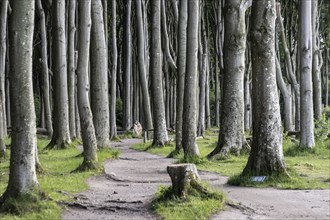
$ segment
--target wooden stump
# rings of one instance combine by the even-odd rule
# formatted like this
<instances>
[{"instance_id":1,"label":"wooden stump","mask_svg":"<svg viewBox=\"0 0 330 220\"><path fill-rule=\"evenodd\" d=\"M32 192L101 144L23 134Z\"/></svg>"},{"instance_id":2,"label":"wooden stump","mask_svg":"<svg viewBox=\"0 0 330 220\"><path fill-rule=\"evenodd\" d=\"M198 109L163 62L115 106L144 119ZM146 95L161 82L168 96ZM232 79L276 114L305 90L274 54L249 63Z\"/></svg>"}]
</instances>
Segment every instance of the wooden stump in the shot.
<instances>
[{"instance_id":1,"label":"wooden stump","mask_svg":"<svg viewBox=\"0 0 330 220\"><path fill-rule=\"evenodd\" d=\"M191 188L195 188L200 180L195 164L175 164L167 166L167 171L169 174L171 178L172 184L172 190L174 194L182 198L182 197L185 198Z\"/></svg>"}]
</instances>

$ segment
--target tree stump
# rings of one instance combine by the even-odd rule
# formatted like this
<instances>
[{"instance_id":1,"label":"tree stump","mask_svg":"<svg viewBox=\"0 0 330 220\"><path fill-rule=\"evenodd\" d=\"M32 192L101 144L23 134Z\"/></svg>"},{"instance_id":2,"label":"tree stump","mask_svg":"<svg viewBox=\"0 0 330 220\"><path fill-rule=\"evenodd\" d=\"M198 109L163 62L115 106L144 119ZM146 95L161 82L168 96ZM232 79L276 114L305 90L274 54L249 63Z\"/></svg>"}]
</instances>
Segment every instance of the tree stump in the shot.
<instances>
[{"instance_id":1,"label":"tree stump","mask_svg":"<svg viewBox=\"0 0 330 220\"><path fill-rule=\"evenodd\" d=\"M181 198L185 198L191 188L195 188L200 191L200 187L203 188L202 191L204 191L204 187L201 187L198 183L200 180L195 164L175 164L167 166L167 171L171 177L173 194Z\"/></svg>"}]
</instances>

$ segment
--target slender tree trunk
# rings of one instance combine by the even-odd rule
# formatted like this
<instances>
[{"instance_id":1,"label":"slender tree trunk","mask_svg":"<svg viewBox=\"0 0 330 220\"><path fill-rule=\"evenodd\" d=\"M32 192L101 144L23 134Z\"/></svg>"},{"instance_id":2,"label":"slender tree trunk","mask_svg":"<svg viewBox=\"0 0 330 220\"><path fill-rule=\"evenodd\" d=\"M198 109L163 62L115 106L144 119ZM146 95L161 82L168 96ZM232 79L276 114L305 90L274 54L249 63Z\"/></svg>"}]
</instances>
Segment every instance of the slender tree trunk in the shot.
<instances>
[{"instance_id":1,"label":"slender tree trunk","mask_svg":"<svg viewBox=\"0 0 330 220\"><path fill-rule=\"evenodd\" d=\"M253 100L253 136L251 152L246 166L243 171L243 175L278 175L286 172L285 169L284 158L282 148L282 139L280 111L278 95L276 86L275 49L275 0L268 1L253 1L251 16L251 34L252 44L251 46L252 54Z\"/></svg>"},{"instance_id":2,"label":"slender tree trunk","mask_svg":"<svg viewBox=\"0 0 330 220\"><path fill-rule=\"evenodd\" d=\"M251 62L249 62L248 70L246 71L244 79L244 103L245 107L244 112L244 130L246 131L250 131L251 127L250 128L251 120L251 116L250 118L251 110L251 102L250 85L250 80L251 66Z\"/></svg>"},{"instance_id":3,"label":"slender tree trunk","mask_svg":"<svg viewBox=\"0 0 330 220\"><path fill-rule=\"evenodd\" d=\"M132 52L131 47L132 43L131 30L131 4L132 0L127 0L126 3L125 15L124 42L125 53L124 64L124 72L123 74L124 86L123 113L124 111L123 124L123 129L127 131L131 128L131 68Z\"/></svg>"},{"instance_id":4,"label":"slender tree trunk","mask_svg":"<svg viewBox=\"0 0 330 220\"><path fill-rule=\"evenodd\" d=\"M70 0L69 3L69 11L68 20L69 18L68 24L69 28L68 33L68 86L69 108L69 122L70 134L72 140L76 139L77 134L76 136L75 104L75 88L76 84L75 67L75 37L76 29L75 25L76 5L76 0Z\"/></svg>"},{"instance_id":5,"label":"slender tree trunk","mask_svg":"<svg viewBox=\"0 0 330 220\"><path fill-rule=\"evenodd\" d=\"M301 118L300 127L300 146L306 148L311 148L315 145L314 136L314 130L313 107L313 95L312 72L312 50L313 52L312 43L312 29L311 18L312 12L311 10L312 2L308 0L301 0L300 5L299 15L300 19L300 85L301 103L300 114Z\"/></svg>"},{"instance_id":6,"label":"slender tree trunk","mask_svg":"<svg viewBox=\"0 0 330 220\"><path fill-rule=\"evenodd\" d=\"M68 94L67 77L67 65L65 29L65 0L54 0L52 3L53 12L52 10L53 22L53 46L53 71L54 105L54 125L53 129L54 129L52 140L47 147L48 149L55 148L64 148L71 143L69 124Z\"/></svg>"},{"instance_id":7,"label":"slender tree trunk","mask_svg":"<svg viewBox=\"0 0 330 220\"><path fill-rule=\"evenodd\" d=\"M186 65L186 70L184 90L183 118L182 139L182 143L184 154L185 159L189 159L191 157L199 156L199 150L196 141L196 137L197 121L196 114L197 110L196 105L196 94L198 62L198 25L199 17L199 0L188 0L188 12L187 35L187 42Z\"/></svg>"},{"instance_id":8,"label":"slender tree trunk","mask_svg":"<svg viewBox=\"0 0 330 220\"><path fill-rule=\"evenodd\" d=\"M161 0L155 0L151 2L152 27L151 46L151 52L150 63L151 65L150 70L152 90L153 112L154 137L152 146L161 146L165 145L168 141L168 136L166 126L165 111L163 91L163 83L162 68L161 45Z\"/></svg>"},{"instance_id":9,"label":"slender tree trunk","mask_svg":"<svg viewBox=\"0 0 330 220\"><path fill-rule=\"evenodd\" d=\"M39 188L36 173L35 159L36 143L36 120L33 93L32 70L33 37L34 27L34 22L35 4L34 0L27 1L13 0L11 1L12 11L10 18L9 32L10 46L11 73L9 78L11 84L10 91L11 95L12 127L12 138L10 164L9 180L7 188L0 200L0 207L7 199L21 196L25 194L33 194L35 190Z\"/></svg>"},{"instance_id":10,"label":"slender tree trunk","mask_svg":"<svg viewBox=\"0 0 330 220\"><path fill-rule=\"evenodd\" d=\"M82 134L83 145L84 153L83 151L84 159L82 164L77 170L84 170L93 169L97 168L97 142L93 122L93 118L89 102L89 95L88 90L89 86L88 73L88 66L90 45L91 25L91 0L80 0L79 3L79 26L78 24L79 32L78 36L79 40L79 50L77 70L77 75L78 103L80 119ZM104 37L104 33L102 32L102 33Z\"/></svg>"},{"instance_id":11,"label":"slender tree trunk","mask_svg":"<svg viewBox=\"0 0 330 220\"><path fill-rule=\"evenodd\" d=\"M117 71L117 64L118 60L117 59L118 55L117 50L117 41L116 36L117 38L117 34L116 27L117 29L116 22L116 16L117 18L116 9L116 0L112 0L111 3L111 8L112 14L111 12L112 20L111 18L112 23L111 27L112 27L111 31L112 37L112 63L111 80L110 91L111 95L110 116L110 138L112 139L116 137L117 137L116 115L116 91Z\"/></svg>"},{"instance_id":12,"label":"slender tree trunk","mask_svg":"<svg viewBox=\"0 0 330 220\"><path fill-rule=\"evenodd\" d=\"M329 106L329 74L330 76L329 69L329 50L330 49L326 48L325 55L325 106Z\"/></svg>"},{"instance_id":13,"label":"slender tree trunk","mask_svg":"<svg viewBox=\"0 0 330 220\"><path fill-rule=\"evenodd\" d=\"M141 87L143 99L144 121L144 128L147 129L152 129L152 119L150 101L148 89L148 85L147 81L146 74L144 55L145 44L144 43L145 38L144 33L143 21L141 5L141 0L136 0L137 27L138 35L138 56L137 56L139 68L139 76Z\"/></svg>"},{"instance_id":14,"label":"slender tree trunk","mask_svg":"<svg viewBox=\"0 0 330 220\"><path fill-rule=\"evenodd\" d=\"M318 0L313 0L312 3L312 57L312 69L313 91L313 97L314 117L316 120L320 119L322 114L322 93L321 74L319 58L320 53L319 44L319 34L318 7Z\"/></svg>"},{"instance_id":15,"label":"slender tree trunk","mask_svg":"<svg viewBox=\"0 0 330 220\"><path fill-rule=\"evenodd\" d=\"M177 84L176 91L177 89L176 104L176 151L179 152L182 148L182 119L183 109L184 87L185 76L186 62L186 41L187 35L186 37L187 29L188 12L187 10L188 0L180 0L179 18L178 31L178 49L177 53L178 55L177 64L178 68L177 79Z\"/></svg>"},{"instance_id":16,"label":"slender tree trunk","mask_svg":"<svg viewBox=\"0 0 330 220\"><path fill-rule=\"evenodd\" d=\"M6 77L5 69L6 65L7 35L7 18L8 0L3 0L0 4L0 37L0 124L0 159L4 157L5 156L6 148L4 141L4 137L6 136L6 111L6 102L5 98L6 94L5 87L5 75Z\"/></svg>"},{"instance_id":17,"label":"slender tree trunk","mask_svg":"<svg viewBox=\"0 0 330 220\"><path fill-rule=\"evenodd\" d=\"M246 38L245 13L251 3L250 1L246 0L225 1L225 7L227 11L224 18L225 24L224 60L224 91L222 103L222 111L220 120L220 130L218 144L216 148L207 156L211 160L216 154L226 155L231 151L232 153L239 154L243 146L244 136L244 84L245 62Z\"/></svg>"},{"instance_id":18,"label":"slender tree trunk","mask_svg":"<svg viewBox=\"0 0 330 220\"><path fill-rule=\"evenodd\" d=\"M105 37L104 28L103 11L102 4L101 0L92 0L92 21L91 44L91 55L90 59L91 69L91 105L93 114L93 118L98 147L101 148L105 147L110 146L110 129L109 108L108 85L108 62L107 47Z\"/></svg>"}]
</instances>

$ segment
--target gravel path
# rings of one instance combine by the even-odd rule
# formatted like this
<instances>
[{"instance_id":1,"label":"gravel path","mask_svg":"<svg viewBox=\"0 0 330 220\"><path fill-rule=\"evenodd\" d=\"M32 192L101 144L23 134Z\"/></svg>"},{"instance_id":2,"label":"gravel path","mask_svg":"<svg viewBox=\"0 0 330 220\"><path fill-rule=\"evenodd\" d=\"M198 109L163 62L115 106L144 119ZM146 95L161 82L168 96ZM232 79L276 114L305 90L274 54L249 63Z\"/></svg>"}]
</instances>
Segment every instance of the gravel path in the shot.
<instances>
[{"instance_id":1,"label":"gravel path","mask_svg":"<svg viewBox=\"0 0 330 220\"><path fill-rule=\"evenodd\" d=\"M134 139L128 139L121 142L116 142L111 145L121 150L120 158L117 160L110 160L105 162L105 174L89 178L88 182L90 189L75 196L76 201L62 216L62 220L67 220L78 219L82 220L117 219L125 220L130 219L157 219L150 207L150 202L161 185L171 185L170 178L166 172L167 165L172 164L174 160L154 155L144 152L135 151L129 148L133 144L140 142L142 140ZM330 219L330 190L279 190L271 188L265 188L261 189L253 188L245 188L226 185L227 178L211 172L199 172L202 180L206 181L216 188L225 191L227 197L230 201L226 207L225 211L213 216L212 219Z\"/></svg>"}]
</instances>

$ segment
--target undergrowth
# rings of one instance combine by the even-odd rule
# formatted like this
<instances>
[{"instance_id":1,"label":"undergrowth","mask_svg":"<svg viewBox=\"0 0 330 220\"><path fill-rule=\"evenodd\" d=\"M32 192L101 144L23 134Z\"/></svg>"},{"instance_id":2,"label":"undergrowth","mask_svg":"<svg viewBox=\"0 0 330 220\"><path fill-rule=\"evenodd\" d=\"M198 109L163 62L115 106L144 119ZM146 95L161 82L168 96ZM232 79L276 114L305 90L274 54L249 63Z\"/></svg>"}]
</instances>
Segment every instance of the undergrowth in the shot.
<instances>
[{"instance_id":1,"label":"undergrowth","mask_svg":"<svg viewBox=\"0 0 330 220\"><path fill-rule=\"evenodd\" d=\"M82 162L81 152L76 148L71 147L66 149L45 151L42 150L46 147L50 140L43 138L39 138L38 142L39 158L45 172L37 175L41 190L47 199L40 199L25 197L10 200L10 205L11 203L13 213L5 214L0 212L0 219L6 220L17 219L48 219L60 219L61 212L64 207L57 204L63 201L73 201L73 194L86 190L88 186L86 182L87 178L93 175L96 175L104 171L101 168L95 171L73 172ZM4 162L0 163L0 196L4 192L7 186L9 171L9 155ZM119 155L119 151L109 148L105 148L98 151L98 155L99 163L102 164L106 159L113 158L117 158ZM36 200L33 202L26 202L31 200ZM10 152L8 149L8 156Z\"/></svg>"}]
</instances>

